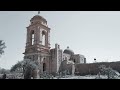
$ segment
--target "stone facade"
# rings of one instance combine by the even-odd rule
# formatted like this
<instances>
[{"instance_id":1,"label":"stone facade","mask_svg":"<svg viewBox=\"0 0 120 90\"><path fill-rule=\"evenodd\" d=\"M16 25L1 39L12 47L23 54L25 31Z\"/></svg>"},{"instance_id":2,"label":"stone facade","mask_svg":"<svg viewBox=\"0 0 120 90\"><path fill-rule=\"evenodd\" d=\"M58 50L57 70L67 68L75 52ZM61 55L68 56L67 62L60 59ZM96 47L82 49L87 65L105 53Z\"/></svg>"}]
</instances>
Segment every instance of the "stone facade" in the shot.
<instances>
[{"instance_id":1,"label":"stone facade","mask_svg":"<svg viewBox=\"0 0 120 90\"><path fill-rule=\"evenodd\" d=\"M26 45L24 55L24 59L29 59L37 61L39 64L40 69L39 72L40 73L46 72L50 74L55 73L53 74L60 72L61 72L67 69L68 70L73 74L75 66L74 68L75 63L76 64L82 63L86 63L86 58L82 55L78 54L74 54L74 52L73 51L69 49L69 47L68 46L63 52L62 49L60 49L60 45L59 44L55 44L55 48L52 48L51 50L50 43L50 29L47 24L47 20L43 18L43 17L39 15L35 15L30 21L30 25L27 28L27 34Z\"/></svg>"},{"instance_id":2,"label":"stone facade","mask_svg":"<svg viewBox=\"0 0 120 90\"><path fill-rule=\"evenodd\" d=\"M59 70L60 65L62 61L62 51L57 43L56 45L55 43L55 48L50 50L51 54L51 61L52 69L51 73L57 73Z\"/></svg>"}]
</instances>

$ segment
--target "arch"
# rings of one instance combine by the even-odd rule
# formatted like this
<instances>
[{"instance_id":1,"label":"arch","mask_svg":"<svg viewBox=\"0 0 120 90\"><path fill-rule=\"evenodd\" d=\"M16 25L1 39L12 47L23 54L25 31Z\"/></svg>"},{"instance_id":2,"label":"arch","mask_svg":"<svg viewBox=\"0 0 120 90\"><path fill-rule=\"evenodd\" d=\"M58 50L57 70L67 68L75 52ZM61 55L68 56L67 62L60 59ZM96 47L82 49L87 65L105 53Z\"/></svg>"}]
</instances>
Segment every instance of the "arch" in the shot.
<instances>
[{"instance_id":1,"label":"arch","mask_svg":"<svg viewBox=\"0 0 120 90\"><path fill-rule=\"evenodd\" d=\"M42 31L42 45L44 45L45 47L46 41L46 32L44 31Z\"/></svg>"},{"instance_id":2,"label":"arch","mask_svg":"<svg viewBox=\"0 0 120 90\"><path fill-rule=\"evenodd\" d=\"M43 72L47 71L46 70L46 63L43 63Z\"/></svg>"},{"instance_id":3,"label":"arch","mask_svg":"<svg viewBox=\"0 0 120 90\"><path fill-rule=\"evenodd\" d=\"M76 63L76 60L74 58L74 63Z\"/></svg>"},{"instance_id":4,"label":"arch","mask_svg":"<svg viewBox=\"0 0 120 90\"><path fill-rule=\"evenodd\" d=\"M31 32L31 44L33 45L34 44L35 34L33 29Z\"/></svg>"},{"instance_id":5,"label":"arch","mask_svg":"<svg viewBox=\"0 0 120 90\"><path fill-rule=\"evenodd\" d=\"M47 71L46 70L46 66L45 59L47 58L43 58L43 72Z\"/></svg>"}]
</instances>

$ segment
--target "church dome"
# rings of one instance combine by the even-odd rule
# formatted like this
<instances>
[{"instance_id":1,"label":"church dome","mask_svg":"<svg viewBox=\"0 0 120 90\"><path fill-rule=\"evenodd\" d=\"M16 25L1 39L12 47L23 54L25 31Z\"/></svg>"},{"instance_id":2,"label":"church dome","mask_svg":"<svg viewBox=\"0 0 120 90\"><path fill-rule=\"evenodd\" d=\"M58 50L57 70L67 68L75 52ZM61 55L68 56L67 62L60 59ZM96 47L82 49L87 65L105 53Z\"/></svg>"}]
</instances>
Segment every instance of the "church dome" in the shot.
<instances>
[{"instance_id":1,"label":"church dome","mask_svg":"<svg viewBox=\"0 0 120 90\"><path fill-rule=\"evenodd\" d=\"M69 54L70 55L74 55L74 54L73 50L69 49L69 47L66 48L68 49L65 49L63 53Z\"/></svg>"},{"instance_id":2,"label":"church dome","mask_svg":"<svg viewBox=\"0 0 120 90\"><path fill-rule=\"evenodd\" d=\"M36 20L41 20L46 22L46 19L39 15L35 15L31 20L31 21Z\"/></svg>"}]
</instances>

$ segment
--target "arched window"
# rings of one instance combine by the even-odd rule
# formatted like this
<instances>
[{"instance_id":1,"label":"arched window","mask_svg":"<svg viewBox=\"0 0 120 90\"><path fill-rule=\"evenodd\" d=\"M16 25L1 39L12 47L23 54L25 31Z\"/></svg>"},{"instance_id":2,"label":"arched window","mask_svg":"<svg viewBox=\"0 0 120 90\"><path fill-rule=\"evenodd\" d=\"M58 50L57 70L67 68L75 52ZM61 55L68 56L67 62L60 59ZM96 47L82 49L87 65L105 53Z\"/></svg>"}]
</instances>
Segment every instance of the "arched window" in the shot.
<instances>
[{"instance_id":1,"label":"arched window","mask_svg":"<svg viewBox=\"0 0 120 90\"><path fill-rule=\"evenodd\" d=\"M45 36L45 31L42 31L42 45L45 45L46 36L45 38L46 34Z\"/></svg>"},{"instance_id":2,"label":"arched window","mask_svg":"<svg viewBox=\"0 0 120 90\"><path fill-rule=\"evenodd\" d=\"M34 31L32 31L31 34L32 42L31 40L33 46L34 42Z\"/></svg>"}]
</instances>

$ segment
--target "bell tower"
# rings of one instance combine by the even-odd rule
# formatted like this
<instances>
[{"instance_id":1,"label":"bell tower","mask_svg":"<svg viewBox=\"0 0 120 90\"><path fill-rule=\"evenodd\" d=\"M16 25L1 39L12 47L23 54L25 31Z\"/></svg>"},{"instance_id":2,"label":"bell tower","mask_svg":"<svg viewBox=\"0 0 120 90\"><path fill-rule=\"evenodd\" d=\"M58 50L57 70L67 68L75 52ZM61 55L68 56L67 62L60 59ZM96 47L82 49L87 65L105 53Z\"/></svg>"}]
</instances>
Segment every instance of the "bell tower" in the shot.
<instances>
[{"instance_id":1,"label":"bell tower","mask_svg":"<svg viewBox=\"0 0 120 90\"><path fill-rule=\"evenodd\" d=\"M48 27L46 19L44 18L40 15L39 16L40 12L39 10L38 15L35 15L32 19L31 17L30 24L27 28L26 44L25 51L23 54L24 54L24 59L27 59L36 60L40 63L41 71L49 71L49 67L50 53L50 28Z\"/></svg>"}]
</instances>

